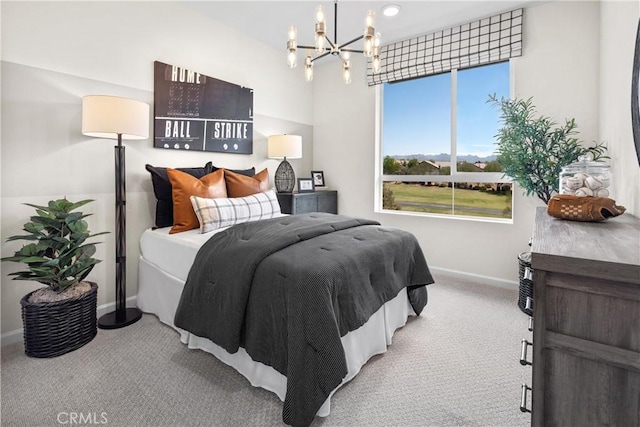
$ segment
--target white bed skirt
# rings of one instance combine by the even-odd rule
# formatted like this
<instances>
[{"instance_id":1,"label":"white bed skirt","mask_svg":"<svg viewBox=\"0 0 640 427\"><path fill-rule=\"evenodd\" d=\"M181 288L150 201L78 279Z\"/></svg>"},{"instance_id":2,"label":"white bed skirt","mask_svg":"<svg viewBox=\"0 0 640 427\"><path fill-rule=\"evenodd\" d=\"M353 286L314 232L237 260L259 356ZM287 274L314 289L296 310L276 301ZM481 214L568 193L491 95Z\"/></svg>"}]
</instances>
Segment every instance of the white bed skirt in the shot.
<instances>
[{"instance_id":1,"label":"white bed skirt","mask_svg":"<svg viewBox=\"0 0 640 427\"><path fill-rule=\"evenodd\" d=\"M174 325L174 318L184 284L183 281L165 272L145 259L141 256L139 262L139 279L137 301L138 306L143 312L155 314L159 320L180 332L181 341L192 349L199 349L212 354L247 378L253 386L260 387L273 392L284 402L286 394L287 378L271 367L259 362L254 362L242 347L233 355L209 340L192 334ZM348 372L340 385L334 389L318 412L317 416L326 417L330 412L330 398L338 388L355 377L365 363L374 355L386 352L387 346L391 344L394 331L405 325L408 316L415 314L408 301L406 289L402 289L398 295L379 309L364 325L341 338L346 357Z\"/></svg>"}]
</instances>

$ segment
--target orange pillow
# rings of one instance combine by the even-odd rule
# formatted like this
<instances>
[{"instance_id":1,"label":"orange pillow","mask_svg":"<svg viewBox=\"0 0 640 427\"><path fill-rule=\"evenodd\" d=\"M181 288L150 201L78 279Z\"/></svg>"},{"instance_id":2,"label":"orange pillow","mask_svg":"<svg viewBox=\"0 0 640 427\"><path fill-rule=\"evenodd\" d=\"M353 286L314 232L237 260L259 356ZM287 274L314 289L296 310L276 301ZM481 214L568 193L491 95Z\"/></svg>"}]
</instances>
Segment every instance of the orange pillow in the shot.
<instances>
[{"instance_id":1,"label":"orange pillow","mask_svg":"<svg viewBox=\"0 0 640 427\"><path fill-rule=\"evenodd\" d=\"M264 192L269 190L269 181L268 170L265 168L260 172L251 177L225 170L224 171L228 197L231 198L245 197L254 194Z\"/></svg>"},{"instance_id":2,"label":"orange pillow","mask_svg":"<svg viewBox=\"0 0 640 427\"><path fill-rule=\"evenodd\" d=\"M190 195L206 198L226 198L227 194L224 176L224 171L220 170L206 175L199 179L187 173L174 169L167 168L167 173L172 187L173 209L173 226L169 233L172 234L186 231L201 227L191 204Z\"/></svg>"}]
</instances>

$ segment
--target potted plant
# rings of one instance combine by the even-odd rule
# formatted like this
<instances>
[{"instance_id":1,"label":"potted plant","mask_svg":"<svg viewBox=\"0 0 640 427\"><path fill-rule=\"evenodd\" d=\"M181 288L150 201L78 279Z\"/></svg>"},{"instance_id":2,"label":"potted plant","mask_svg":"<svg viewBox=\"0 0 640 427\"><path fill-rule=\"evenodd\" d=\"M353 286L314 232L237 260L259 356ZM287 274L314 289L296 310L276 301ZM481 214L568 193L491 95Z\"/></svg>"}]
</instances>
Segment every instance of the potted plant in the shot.
<instances>
[{"instance_id":1,"label":"potted plant","mask_svg":"<svg viewBox=\"0 0 640 427\"><path fill-rule=\"evenodd\" d=\"M488 100L500 109L500 118L504 126L498 130L496 154L504 174L512 179L525 190L526 195L535 195L546 204L559 189L559 176L562 168L577 161L580 157L589 153L594 161L605 158L606 147L602 142L590 147L583 147L577 138L577 126L573 118L565 121L564 126L558 126L551 118L537 115L531 98L525 99L498 99L494 93ZM520 280L518 305L526 314L532 314L532 308L527 308L526 297L532 298L533 284L526 273L527 268L530 268L531 252L525 252L518 255Z\"/></svg>"},{"instance_id":2,"label":"potted plant","mask_svg":"<svg viewBox=\"0 0 640 427\"><path fill-rule=\"evenodd\" d=\"M24 240L28 242L12 256L0 260L26 263L27 270L10 273L14 280L38 281L46 286L24 296L21 300L24 334L25 354L34 357L54 357L76 349L91 341L97 333L96 317L97 287L96 283L83 281L100 260L93 258L96 250L95 243L87 243L85 240L107 232L90 235L85 217L90 216L74 210L94 200L83 200L74 204L66 199L51 200L47 206L25 204L35 208L37 215L31 217L29 222L25 223L23 229L27 234L8 237L7 241Z\"/></svg>"},{"instance_id":3,"label":"potted plant","mask_svg":"<svg viewBox=\"0 0 640 427\"><path fill-rule=\"evenodd\" d=\"M534 194L546 204L558 189L559 176L562 168L577 161L579 157L590 153L594 160L604 159L606 150L604 143L598 143L591 147L583 147L575 136L577 133L575 119L566 120L563 126L555 127L557 123L550 118L542 116L536 117L536 111L531 99L498 99L493 94L488 100L501 109L500 118L504 125L498 132L496 153L505 175L510 177L522 187L527 195Z\"/></svg>"}]
</instances>

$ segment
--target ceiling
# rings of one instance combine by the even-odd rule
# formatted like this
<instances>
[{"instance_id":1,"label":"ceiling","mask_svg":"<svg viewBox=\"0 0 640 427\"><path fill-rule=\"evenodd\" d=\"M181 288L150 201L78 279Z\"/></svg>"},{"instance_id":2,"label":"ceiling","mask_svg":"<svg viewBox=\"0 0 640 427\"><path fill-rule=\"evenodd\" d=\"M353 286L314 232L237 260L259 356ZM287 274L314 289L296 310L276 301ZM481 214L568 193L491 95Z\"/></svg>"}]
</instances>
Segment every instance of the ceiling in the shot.
<instances>
[{"instance_id":1,"label":"ceiling","mask_svg":"<svg viewBox=\"0 0 640 427\"><path fill-rule=\"evenodd\" d=\"M382 45L395 41L464 23L539 2L538 0L510 0L488 1L475 0L459 1L422 1L410 0L368 1L364 0L352 1L338 1L338 43L342 44L362 34L364 29L364 21L368 10L374 10L376 14L375 29L382 34ZM298 44L313 45L316 5L323 4L327 25L327 33L334 42L334 1L305 0L291 1L237 1L182 1L185 5L215 20L279 49L285 50L288 27L293 24L298 28ZM382 7L388 4L397 4L401 6L401 11L397 16L389 18L384 16L381 11Z\"/></svg>"}]
</instances>

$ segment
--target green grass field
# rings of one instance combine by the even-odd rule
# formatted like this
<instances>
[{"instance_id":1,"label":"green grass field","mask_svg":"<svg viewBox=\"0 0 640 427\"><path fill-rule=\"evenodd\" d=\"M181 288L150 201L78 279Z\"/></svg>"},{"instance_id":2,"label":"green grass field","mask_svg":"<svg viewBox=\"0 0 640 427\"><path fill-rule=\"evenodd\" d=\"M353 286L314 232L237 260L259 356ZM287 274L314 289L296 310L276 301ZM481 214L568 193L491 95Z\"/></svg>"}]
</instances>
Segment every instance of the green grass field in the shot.
<instances>
[{"instance_id":1,"label":"green grass field","mask_svg":"<svg viewBox=\"0 0 640 427\"><path fill-rule=\"evenodd\" d=\"M385 187L392 190L396 204L400 205L400 210L409 211L434 213L451 214L452 194L455 195L454 205L455 209L454 214L472 216L506 218L511 218L511 193L506 195L467 189L454 189L446 187L424 186L417 184L385 183Z\"/></svg>"}]
</instances>

